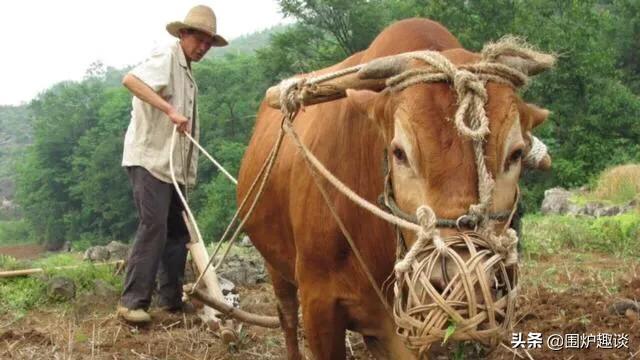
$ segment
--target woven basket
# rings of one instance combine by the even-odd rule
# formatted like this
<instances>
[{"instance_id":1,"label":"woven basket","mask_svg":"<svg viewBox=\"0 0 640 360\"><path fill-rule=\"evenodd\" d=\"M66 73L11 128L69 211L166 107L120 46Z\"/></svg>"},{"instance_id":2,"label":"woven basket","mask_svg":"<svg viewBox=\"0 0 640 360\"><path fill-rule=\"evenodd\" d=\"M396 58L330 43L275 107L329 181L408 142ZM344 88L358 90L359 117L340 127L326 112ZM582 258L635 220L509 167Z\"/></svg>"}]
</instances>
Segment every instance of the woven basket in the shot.
<instances>
[{"instance_id":1,"label":"woven basket","mask_svg":"<svg viewBox=\"0 0 640 360\"><path fill-rule=\"evenodd\" d=\"M423 356L434 342L443 342L448 329L451 325L455 329L447 340L473 340L490 347L496 347L506 332L510 330L514 312L517 287L517 264L506 267L502 257L491 250L487 242L478 233L468 232L444 239L446 250L441 253L432 245L425 247L418 255L410 270L396 275L394 309L394 314L398 334L402 336L409 349ZM448 268L455 267L454 271L448 270L449 280L444 289L437 290L431 282L434 271L440 271L444 257Z\"/></svg>"}]
</instances>

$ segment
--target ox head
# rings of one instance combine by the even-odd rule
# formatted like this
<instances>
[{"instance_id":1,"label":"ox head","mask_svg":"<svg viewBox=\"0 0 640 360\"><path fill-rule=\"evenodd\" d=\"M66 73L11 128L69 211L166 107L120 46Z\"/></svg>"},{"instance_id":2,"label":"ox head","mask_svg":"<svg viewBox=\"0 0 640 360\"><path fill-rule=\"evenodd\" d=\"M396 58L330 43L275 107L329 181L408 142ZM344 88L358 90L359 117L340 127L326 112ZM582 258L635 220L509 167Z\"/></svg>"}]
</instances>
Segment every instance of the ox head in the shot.
<instances>
[{"instance_id":1,"label":"ox head","mask_svg":"<svg viewBox=\"0 0 640 360\"><path fill-rule=\"evenodd\" d=\"M398 206L407 213L413 214L420 206L425 204L431 207L438 218L455 220L468 213L471 206L479 202L479 182L472 138L465 136L454 120L461 101L455 83L434 81L410 81L408 86L402 86L398 89L388 88L379 93L367 90L347 90L348 101L377 126L386 144L393 193ZM543 123L549 112L536 106L522 102L513 85L489 79L484 86L486 93L484 101L488 130L482 140L486 167L495 183L491 196L489 213L509 213L516 205L518 194L518 180L525 165L543 169L550 168L551 159L545 152L526 162L537 140L531 133L533 129ZM431 72L433 67L426 63L406 56L386 63L374 64L361 70L361 77L392 77L402 73ZM482 56L462 49L453 49L441 53L456 68L472 67L484 60ZM527 75L539 73L548 63L535 62L509 55L502 63ZM415 239L414 232L406 232L405 239L410 246ZM505 217L501 223L495 222L495 226L504 226ZM454 229L442 229L445 235ZM479 91L472 88L468 91Z\"/></svg>"}]
</instances>

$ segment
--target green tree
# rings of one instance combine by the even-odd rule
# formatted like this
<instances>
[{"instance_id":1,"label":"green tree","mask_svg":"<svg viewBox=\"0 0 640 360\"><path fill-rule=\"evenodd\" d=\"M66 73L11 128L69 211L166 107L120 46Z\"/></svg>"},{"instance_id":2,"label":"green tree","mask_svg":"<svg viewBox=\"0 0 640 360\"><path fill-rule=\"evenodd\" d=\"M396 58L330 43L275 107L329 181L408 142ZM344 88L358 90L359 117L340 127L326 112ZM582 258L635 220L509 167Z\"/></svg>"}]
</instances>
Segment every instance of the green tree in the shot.
<instances>
[{"instance_id":1,"label":"green tree","mask_svg":"<svg viewBox=\"0 0 640 360\"><path fill-rule=\"evenodd\" d=\"M72 176L76 181L70 185L70 197L82 205L65 215L67 231L72 239L91 238L100 243L115 239L127 240L135 230L136 220L129 183L124 170L121 166L122 142L129 120L129 114L131 110L131 96L125 88L113 88L104 92L105 103L98 110L99 118L98 123L88 131L79 139L72 158Z\"/></svg>"},{"instance_id":2,"label":"green tree","mask_svg":"<svg viewBox=\"0 0 640 360\"><path fill-rule=\"evenodd\" d=\"M33 226L35 238L55 247L65 241L67 237L64 216L81 205L70 197L69 189L76 181L71 175L71 158L79 138L97 122L98 118L97 110L102 102L104 89L101 82L92 79L79 83L61 83L39 95L30 105L34 118L34 142L27 152L25 162L18 168L17 197L29 222Z\"/></svg>"}]
</instances>

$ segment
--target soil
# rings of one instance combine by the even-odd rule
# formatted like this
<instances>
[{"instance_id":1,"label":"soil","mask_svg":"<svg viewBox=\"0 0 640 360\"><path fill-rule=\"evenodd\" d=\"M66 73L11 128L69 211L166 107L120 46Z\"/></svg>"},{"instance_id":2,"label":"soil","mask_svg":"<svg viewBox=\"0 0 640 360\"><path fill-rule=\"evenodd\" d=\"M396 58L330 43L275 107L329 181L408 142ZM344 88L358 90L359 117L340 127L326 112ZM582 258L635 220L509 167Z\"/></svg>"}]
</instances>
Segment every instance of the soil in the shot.
<instances>
[{"instance_id":1,"label":"soil","mask_svg":"<svg viewBox=\"0 0 640 360\"><path fill-rule=\"evenodd\" d=\"M541 349L511 349L511 333L507 334L505 345L486 357L490 359L640 359L640 323L637 312L629 311L621 315L613 314L609 308L621 299L640 300L640 266L637 260L623 260L601 254L590 253L537 259L525 259L522 269L520 294L514 332L523 334L525 341L529 333L541 333L544 342ZM0 359L286 359L286 351L281 330L242 325L239 329L237 343L224 344L217 332L210 329L196 315L172 315L156 310L151 311L154 321L148 327L133 327L119 320L115 317L116 295L110 298L100 298L85 294L76 299L74 303L62 308L34 310L19 319L12 314L0 314ZM554 334L577 334L586 338L591 334L628 335L628 346L621 349L599 348L594 340L588 348L553 351L547 347L547 338ZM239 287L242 309L267 315L276 315L276 302L270 283ZM349 341L353 351L349 350L349 359L370 359L359 334L349 334ZM305 348L306 357L311 358L310 352Z\"/></svg>"},{"instance_id":2,"label":"soil","mask_svg":"<svg viewBox=\"0 0 640 360\"><path fill-rule=\"evenodd\" d=\"M32 260L40 257L45 250L43 246L35 244L31 244L29 245L24 245L4 246L0 247L0 255L6 255L18 259L28 260Z\"/></svg>"}]
</instances>

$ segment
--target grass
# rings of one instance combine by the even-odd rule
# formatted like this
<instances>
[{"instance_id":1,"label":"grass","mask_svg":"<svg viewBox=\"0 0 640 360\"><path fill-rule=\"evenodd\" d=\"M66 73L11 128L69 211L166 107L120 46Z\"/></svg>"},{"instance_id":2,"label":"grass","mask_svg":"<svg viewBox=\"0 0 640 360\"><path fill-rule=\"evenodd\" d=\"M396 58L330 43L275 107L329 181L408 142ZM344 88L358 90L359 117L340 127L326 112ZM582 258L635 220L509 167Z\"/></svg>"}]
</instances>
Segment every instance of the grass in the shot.
<instances>
[{"instance_id":1,"label":"grass","mask_svg":"<svg viewBox=\"0 0 640 360\"><path fill-rule=\"evenodd\" d=\"M92 292L95 288L95 280L101 280L112 286L119 292L122 287L122 276L116 276L112 266L97 266L92 263L82 261L80 255L66 253L53 255L31 262L19 261L7 256L0 256L0 268L8 270L38 267L45 269L44 274L34 276L0 279L0 313L8 313L20 317L30 310L43 306L59 305L58 301L47 296L46 279L60 276L69 278L75 283L77 294ZM53 269L62 266L78 266L71 269Z\"/></svg>"},{"instance_id":2,"label":"grass","mask_svg":"<svg viewBox=\"0 0 640 360\"><path fill-rule=\"evenodd\" d=\"M559 215L528 215L523 220L523 235L522 239L523 247L526 256L537 258L575 250L600 252L623 257L640 256L640 246L637 245L640 240L640 214L633 212L616 216L596 218L563 216Z\"/></svg>"},{"instance_id":3,"label":"grass","mask_svg":"<svg viewBox=\"0 0 640 360\"><path fill-rule=\"evenodd\" d=\"M627 203L635 198L640 191L640 164L627 164L609 168L602 173L597 181L597 185L593 192L594 199L607 200L617 204Z\"/></svg>"},{"instance_id":4,"label":"grass","mask_svg":"<svg viewBox=\"0 0 640 360\"><path fill-rule=\"evenodd\" d=\"M26 269L32 267L30 262L16 259L10 256L0 254L0 271L9 271L13 270Z\"/></svg>"}]
</instances>

